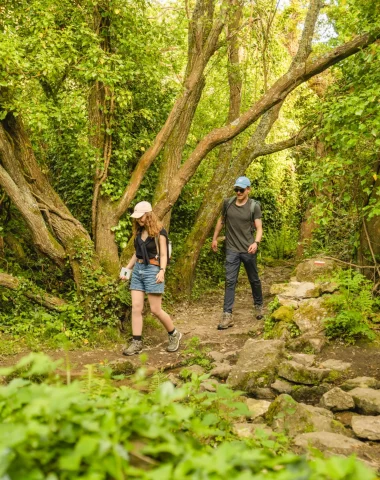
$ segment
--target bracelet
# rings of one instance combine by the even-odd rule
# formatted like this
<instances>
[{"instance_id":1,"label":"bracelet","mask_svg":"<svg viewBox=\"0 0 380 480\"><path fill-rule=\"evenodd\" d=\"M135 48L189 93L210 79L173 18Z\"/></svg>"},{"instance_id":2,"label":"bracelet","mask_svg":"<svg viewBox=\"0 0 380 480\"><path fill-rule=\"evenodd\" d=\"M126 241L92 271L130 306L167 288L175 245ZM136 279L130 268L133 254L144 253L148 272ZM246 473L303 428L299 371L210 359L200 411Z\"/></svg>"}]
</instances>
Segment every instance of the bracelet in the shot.
<instances>
[{"instance_id":1,"label":"bracelet","mask_svg":"<svg viewBox=\"0 0 380 480\"><path fill-rule=\"evenodd\" d=\"M164 268L160 268L160 271L163 271L165 274L165 269Z\"/></svg>"},{"instance_id":2,"label":"bracelet","mask_svg":"<svg viewBox=\"0 0 380 480\"><path fill-rule=\"evenodd\" d=\"M255 242L258 246L260 242L261 241L256 241L255 239L254 244Z\"/></svg>"}]
</instances>

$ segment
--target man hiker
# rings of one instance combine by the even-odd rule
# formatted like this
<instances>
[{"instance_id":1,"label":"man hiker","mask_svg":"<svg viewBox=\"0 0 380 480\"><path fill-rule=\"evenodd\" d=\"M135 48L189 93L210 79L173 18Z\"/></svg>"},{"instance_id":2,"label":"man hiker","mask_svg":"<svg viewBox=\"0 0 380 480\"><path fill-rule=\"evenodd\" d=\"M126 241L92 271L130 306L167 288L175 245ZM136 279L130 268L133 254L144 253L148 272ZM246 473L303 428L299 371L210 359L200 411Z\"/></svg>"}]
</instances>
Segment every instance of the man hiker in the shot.
<instances>
[{"instance_id":1,"label":"man hiker","mask_svg":"<svg viewBox=\"0 0 380 480\"><path fill-rule=\"evenodd\" d=\"M235 197L223 200L222 212L217 222L213 237L212 248L215 253L218 247L217 239L224 224L226 233L226 257L225 266L226 272L224 304L222 318L218 326L219 331L233 326L232 313L235 295L235 289L238 278L241 262L243 262L251 287L255 310L257 319L263 319L263 303L262 290L257 268L257 250L262 237L262 218L260 204L249 197L251 182L246 176L237 178L234 187Z\"/></svg>"}]
</instances>

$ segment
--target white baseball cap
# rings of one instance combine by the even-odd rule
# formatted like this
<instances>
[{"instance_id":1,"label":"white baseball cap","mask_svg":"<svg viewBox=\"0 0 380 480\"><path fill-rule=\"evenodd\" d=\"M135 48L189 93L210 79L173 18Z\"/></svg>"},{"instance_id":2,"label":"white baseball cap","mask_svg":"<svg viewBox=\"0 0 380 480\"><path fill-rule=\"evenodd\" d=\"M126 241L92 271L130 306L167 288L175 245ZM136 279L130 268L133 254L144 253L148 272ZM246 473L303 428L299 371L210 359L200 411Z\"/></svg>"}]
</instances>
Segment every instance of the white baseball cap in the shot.
<instances>
[{"instance_id":1,"label":"white baseball cap","mask_svg":"<svg viewBox=\"0 0 380 480\"><path fill-rule=\"evenodd\" d=\"M137 203L134 208L134 212L131 215L131 217L135 218L139 218L143 216L145 213L152 212L152 207L150 203L146 201L142 201L142 202Z\"/></svg>"}]
</instances>

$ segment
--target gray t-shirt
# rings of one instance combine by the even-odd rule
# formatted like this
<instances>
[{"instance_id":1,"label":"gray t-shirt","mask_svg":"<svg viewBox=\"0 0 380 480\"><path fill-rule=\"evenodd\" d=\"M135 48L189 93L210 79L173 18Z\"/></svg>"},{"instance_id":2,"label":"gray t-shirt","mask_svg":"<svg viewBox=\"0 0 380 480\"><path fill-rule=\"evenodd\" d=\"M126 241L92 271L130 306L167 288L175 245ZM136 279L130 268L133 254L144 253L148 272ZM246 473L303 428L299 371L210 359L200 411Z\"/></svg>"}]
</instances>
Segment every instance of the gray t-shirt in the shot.
<instances>
[{"instance_id":1,"label":"gray t-shirt","mask_svg":"<svg viewBox=\"0 0 380 480\"><path fill-rule=\"evenodd\" d=\"M249 199L244 205L238 206L234 201L228 208L225 222L226 232L226 249L238 252L247 252L248 248L254 241L252 230L250 204L252 199ZM255 205L253 218L254 220L262 218L262 215L260 206L257 202Z\"/></svg>"}]
</instances>

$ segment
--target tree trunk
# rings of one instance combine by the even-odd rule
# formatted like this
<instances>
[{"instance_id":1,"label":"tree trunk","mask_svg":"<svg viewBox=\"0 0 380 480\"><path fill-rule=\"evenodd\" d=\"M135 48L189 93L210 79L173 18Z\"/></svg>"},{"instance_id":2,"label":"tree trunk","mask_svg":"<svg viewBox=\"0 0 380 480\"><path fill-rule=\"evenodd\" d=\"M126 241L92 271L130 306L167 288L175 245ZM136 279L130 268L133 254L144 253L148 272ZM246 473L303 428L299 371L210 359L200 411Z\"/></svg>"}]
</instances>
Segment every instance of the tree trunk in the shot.
<instances>
[{"instance_id":1,"label":"tree trunk","mask_svg":"<svg viewBox=\"0 0 380 480\"><path fill-rule=\"evenodd\" d=\"M195 270L199 257L201 249L219 212L221 203L216 200L225 195L224 180L228 172L232 154L233 140L232 140L220 146L218 163L213 176L205 190L213 193L212 197L205 196L193 227L185 242L185 247L178 262L175 267L173 276L176 280L176 288L182 293L190 295L194 278ZM231 123L239 116L241 103L242 79L239 67L239 45L236 33L241 25L242 11L242 5L238 4L231 21L227 28L227 38L230 38L228 49L228 72L229 94L229 111L227 120L227 124ZM231 7L235 6L236 2L232 2Z\"/></svg>"},{"instance_id":2,"label":"tree trunk","mask_svg":"<svg viewBox=\"0 0 380 480\"><path fill-rule=\"evenodd\" d=\"M207 196L203 202L194 226L186 241L184 251L179 262L177 261L175 275L177 282L177 287L180 292L186 295L190 295L195 274L195 270L199 257L201 249L205 242L208 235L221 211L222 201L227 195L235 179L239 174L243 174L251 162L259 155L260 147L264 142L278 116L281 105L276 107L265 115L257 128L248 145L233 161L227 170L226 163L221 163L216 170L213 178L208 186L208 190L213 192L213 196ZM252 151L247 150L251 147Z\"/></svg>"},{"instance_id":3,"label":"tree trunk","mask_svg":"<svg viewBox=\"0 0 380 480\"><path fill-rule=\"evenodd\" d=\"M78 220L73 217L68 209L51 185L46 175L42 173L34 155L30 141L20 120L9 113L0 125L0 151L3 167L0 166L0 183L18 208L33 235L33 240L37 248L58 264L63 265L67 255L71 265L76 283L79 290L83 279L82 265L87 268L95 269L99 266L93 244L87 232Z\"/></svg>"},{"instance_id":4,"label":"tree trunk","mask_svg":"<svg viewBox=\"0 0 380 480\"><path fill-rule=\"evenodd\" d=\"M108 274L115 278L117 278L120 268L120 264L118 248L115 239L115 235L112 228L118 224L119 220L115 212L115 203L110 200L108 196L100 196L98 200L97 226L96 243L96 250L101 265Z\"/></svg>"},{"instance_id":5,"label":"tree trunk","mask_svg":"<svg viewBox=\"0 0 380 480\"><path fill-rule=\"evenodd\" d=\"M49 294L35 285L31 289L29 283L27 288L25 288L22 292L25 296L39 304L40 304L51 310L61 311L63 309L61 308L68 304L62 299ZM5 273L0 273L0 287L4 287L13 290L18 290L24 280Z\"/></svg>"},{"instance_id":6,"label":"tree trunk","mask_svg":"<svg viewBox=\"0 0 380 480\"><path fill-rule=\"evenodd\" d=\"M163 157L160 165L159 176L153 201L154 204L166 195L170 186L171 180L178 170L181 164L182 156L190 130L192 122L206 82L202 70L202 74L198 82L190 93L186 107L182 112L168 139L163 151ZM191 21L189 25L188 40L188 58L184 84L196 65L197 59L201 57L205 48L205 45L211 30L215 5L214 2L206 1L198 1L195 7ZM169 211L162 220L167 230L169 230L170 224L171 211ZM204 58L204 67L208 62L209 58ZM210 49L209 53L210 57L215 51Z\"/></svg>"}]
</instances>

